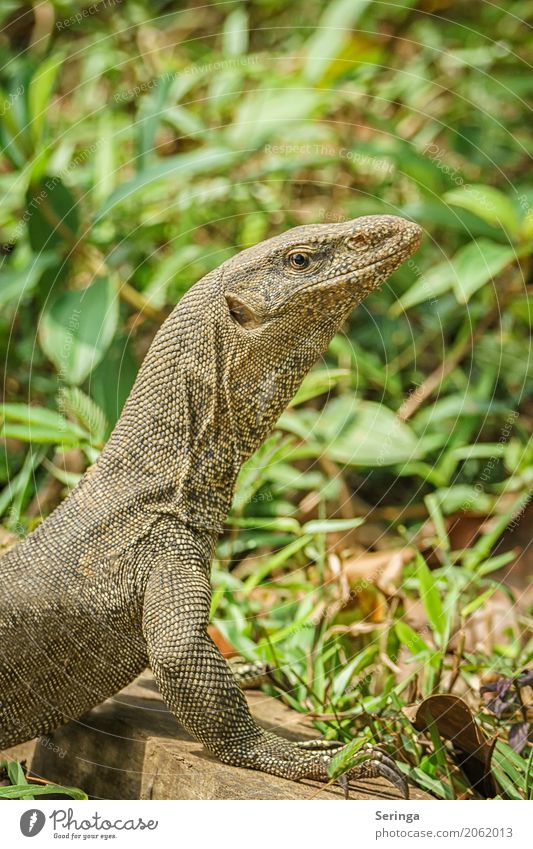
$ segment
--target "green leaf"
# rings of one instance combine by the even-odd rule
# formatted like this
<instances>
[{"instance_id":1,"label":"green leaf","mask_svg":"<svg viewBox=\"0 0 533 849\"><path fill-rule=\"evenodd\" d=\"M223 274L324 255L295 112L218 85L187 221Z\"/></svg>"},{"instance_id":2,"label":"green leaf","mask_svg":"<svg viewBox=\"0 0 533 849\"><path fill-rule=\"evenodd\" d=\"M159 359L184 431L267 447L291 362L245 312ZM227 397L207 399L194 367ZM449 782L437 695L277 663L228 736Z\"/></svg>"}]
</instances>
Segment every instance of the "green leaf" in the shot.
<instances>
[{"instance_id":1,"label":"green leaf","mask_svg":"<svg viewBox=\"0 0 533 849\"><path fill-rule=\"evenodd\" d=\"M420 598L430 624L434 633L438 639L438 643L442 646L446 630L446 618L437 586L436 578L429 569L425 561L421 555L417 552L416 561L416 573L420 589Z\"/></svg>"},{"instance_id":2,"label":"green leaf","mask_svg":"<svg viewBox=\"0 0 533 849\"><path fill-rule=\"evenodd\" d=\"M8 760L0 762L0 769L6 769L11 785L24 785L28 784L24 771L20 763L16 761L6 761Z\"/></svg>"},{"instance_id":3,"label":"green leaf","mask_svg":"<svg viewBox=\"0 0 533 849\"><path fill-rule=\"evenodd\" d=\"M31 483L35 478L35 471L44 459L46 452L46 448L42 448L29 450L26 454L22 468L18 474L13 478L11 478L0 494L0 516L3 516L10 506L8 527L15 527L19 520L23 505L27 495L31 488Z\"/></svg>"},{"instance_id":4,"label":"green leaf","mask_svg":"<svg viewBox=\"0 0 533 849\"><path fill-rule=\"evenodd\" d=\"M487 558L495 544L511 522L515 522L522 515L523 511L531 498L531 493L527 491L520 494L514 502L510 509L497 517L490 530L483 534L477 542L471 548L466 551L464 559L464 565L471 570L475 570L483 560Z\"/></svg>"},{"instance_id":5,"label":"green leaf","mask_svg":"<svg viewBox=\"0 0 533 849\"><path fill-rule=\"evenodd\" d=\"M415 655L433 653L433 651L423 639L404 621L397 621L394 626L398 638L401 644L408 648L411 654Z\"/></svg>"},{"instance_id":6,"label":"green leaf","mask_svg":"<svg viewBox=\"0 0 533 849\"><path fill-rule=\"evenodd\" d=\"M440 263L420 277L415 283L390 309L391 315L399 315L402 311L425 301L432 300L452 289L460 303L466 303L473 293L503 270L506 266L517 259L517 252L511 247L502 245L486 238L480 238L460 248L451 260Z\"/></svg>"},{"instance_id":7,"label":"green leaf","mask_svg":"<svg viewBox=\"0 0 533 849\"><path fill-rule=\"evenodd\" d=\"M38 335L42 349L55 366L63 380L72 384L80 384L100 362L112 341L118 320L118 299L115 289L108 277L101 277L86 289L79 291L69 291L59 296L49 305L43 311L39 325Z\"/></svg>"},{"instance_id":8,"label":"green leaf","mask_svg":"<svg viewBox=\"0 0 533 849\"><path fill-rule=\"evenodd\" d=\"M289 410L282 415L278 423L281 428L296 434L308 443L309 453L316 457L325 452L329 458L343 465L355 466L386 466L416 459L419 445L417 438L408 425L400 421L394 412L380 404L351 397L347 395L331 400L320 412L308 409Z\"/></svg>"},{"instance_id":9,"label":"green leaf","mask_svg":"<svg viewBox=\"0 0 533 849\"><path fill-rule=\"evenodd\" d=\"M287 533L291 533L299 535L301 531L300 523L295 518L281 516L265 517L247 517L243 518L229 516L226 523L236 527L244 528L257 529L262 528Z\"/></svg>"},{"instance_id":10,"label":"green leaf","mask_svg":"<svg viewBox=\"0 0 533 849\"><path fill-rule=\"evenodd\" d=\"M242 152L229 150L221 147L211 147L180 154L167 158L162 162L145 169L135 177L119 186L107 199L96 217L97 222L105 217L108 213L125 200L130 198L140 190L162 179L173 180L178 183L209 171L222 172L228 168L238 160L242 158Z\"/></svg>"},{"instance_id":11,"label":"green leaf","mask_svg":"<svg viewBox=\"0 0 533 849\"><path fill-rule=\"evenodd\" d=\"M128 339L119 337L114 339L104 358L90 375L90 393L105 415L110 427L114 426L121 412L125 402L133 386L138 370L138 365L133 353Z\"/></svg>"},{"instance_id":12,"label":"green leaf","mask_svg":"<svg viewBox=\"0 0 533 849\"><path fill-rule=\"evenodd\" d=\"M69 422L58 412L41 407L36 407L21 403L8 403L0 406L0 413L5 420L9 422L16 422L26 424L32 427L48 428L60 433L70 430L78 435L82 437L86 435L85 431L74 424Z\"/></svg>"},{"instance_id":13,"label":"green leaf","mask_svg":"<svg viewBox=\"0 0 533 849\"><path fill-rule=\"evenodd\" d=\"M14 403L3 405L0 409L4 422L0 432L3 437L16 439L30 443L68 445L78 445L89 437L87 432L75 424L68 421L58 413L49 409L21 404Z\"/></svg>"},{"instance_id":14,"label":"green leaf","mask_svg":"<svg viewBox=\"0 0 533 849\"><path fill-rule=\"evenodd\" d=\"M411 770L410 775L420 787L427 790L439 798L446 799L451 799L451 791L448 785L441 781L428 776L424 771L417 767L416 767Z\"/></svg>"},{"instance_id":15,"label":"green leaf","mask_svg":"<svg viewBox=\"0 0 533 849\"><path fill-rule=\"evenodd\" d=\"M449 260L436 264L432 269L423 273L418 279L390 309L391 315L397 315L413 306L426 301L431 301L452 288L453 282L453 274Z\"/></svg>"},{"instance_id":16,"label":"green leaf","mask_svg":"<svg viewBox=\"0 0 533 849\"><path fill-rule=\"evenodd\" d=\"M94 152L92 167L93 174L92 179L92 198L95 204L99 205L109 196L115 185L118 165L117 160L119 153L118 146L115 145L115 126L113 113L104 112L98 122L98 144Z\"/></svg>"},{"instance_id":17,"label":"green leaf","mask_svg":"<svg viewBox=\"0 0 533 849\"><path fill-rule=\"evenodd\" d=\"M69 446L80 444L80 436L69 430L62 432L49 428L20 424L4 424L0 430L0 435L4 438L14 439L29 443L42 444L53 444Z\"/></svg>"},{"instance_id":18,"label":"green leaf","mask_svg":"<svg viewBox=\"0 0 533 849\"><path fill-rule=\"evenodd\" d=\"M240 56L246 54L248 47L248 15L243 7L239 7L229 14L225 21L223 31L223 47L224 53L230 56Z\"/></svg>"},{"instance_id":19,"label":"green leaf","mask_svg":"<svg viewBox=\"0 0 533 849\"><path fill-rule=\"evenodd\" d=\"M26 215L28 219L28 231L30 244L33 250L37 253L44 250L50 250L58 245L75 241L79 230L79 214L75 197L58 176L47 176L33 184L28 188Z\"/></svg>"},{"instance_id":20,"label":"green leaf","mask_svg":"<svg viewBox=\"0 0 533 849\"><path fill-rule=\"evenodd\" d=\"M328 767L328 773L331 778L337 778L345 771L365 759L368 755L364 755L360 751L365 744L369 742L370 738L369 732L365 732L364 736L353 740L347 744L336 754L332 757Z\"/></svg>"},{"instance_id":21,"label":"green leaf","mask_svg":"<svg viewBox=\"0 0 533 849\"><path fill-rule=\"evenodd\" d=\"M478 609L493 595L497 588L496 586L495 586L488 589L461 609L460 613L463 618L467 617Z\"/></svg>"},{"instance_id":22,"label":"green leaf","mask_svg":"<svg viewBox=\"0 0 533 849\"><path fill-rule=\"evenodd\" d=\"M313 398L330 392L338 382L351 376L351 371L348 369L315 369L308 374L305 378L296 394L290 403L291 408L297 406Z\"/></svg>"},{"instance_id":23,"label":"green leaf","mask_svg":"<svg viewBox=\"0 0 533 849\"><path fill-rule=\"evenodd\" d=\"M332 685L332 695L334 699L341 698L344 694L346 688L351 682L353 677L372 662L380 648L375 645L370 645L357 654L342 670L334 679Z\"/></svg>"},{"instance_id":24,"label":"green leaf","mask_svg":"<svg viewBox=\"0 0 533 849\"><path fill-rule=\"evenodd\" d=\"M450 204L470 211L489 224L496 225L507 231L511 236L517 235L520 229L520 221L517 210L511 200L499 190L487 185L475 184L466 184L460 188L454 189L444 194L443 199Z\"/></svg>"},{"instance_id":25,"label":"green leaf","mask_svg":"<svg viewBox=\"0 0 533 849\"><path fill-rule=\"evenodd\" d=\"M0 798L5 799L32 799L36 796L57 795L65 795L75 800L88 800L87 794L80 789L53 784L40 785L30 784L23 784L21 785L13 785L5 787L0 787Z\"/></svg>"},{"instance_id":26,"label":"green leaf","mask_svg":"<svg viewBox=\"0 0 533 849\"><path fill-rule=\"evenodd\" d=\"M261 566L257 568L253 574L245 581L243 590L245 595L248 595L268 574L281 566L295 554L306 546L312 539L311 535L304 535L290 543L270 557L265 557Z\"/></svg>"},{"instance_id":27,"label":"green leaf","mask_svg":"<svg viewBox=\"0 0 533 849\"><path fill-rule=\"evenodd\" d=\"M54 253L41 253L31 259L24 268L3 271L0 280L0 307L16 299L19 301L32 293L45 271L58 261Z\"/></svg>"},{"instance_id":28,"label":"green leaf","mask_svg":"<svg viewBox=\"0 0 533 849\"><path fill-rule=\"evenodd\" d=\"M303 525L303 532L310 534L334 533L340 532L358 527L364 523L364 518L355 518L351 519L333 519L313 520L308 522Z\"/></svg>"},{"instance_id":29,"label":"green leaf","mask_svg":"<svg viewBox=\"0 0 533 849\"><path fill-rule=\"evenodd\" d=\"M487 239L479 239L461 248L454 257L451 262L453 277L453 286L457 300L461 303L467 303L472 294L498 274L509 264L516 260L517 256L515 250L511 247L501 245Z\"/></svg>"},{"instance_id":30,"label":"green leaf","mask_svg":"<svg viewBox=\"0 0 533 849\"><path fill-rule=\"evenodd\" d=\"M136 165L138 172L143 172L147 166L150 156L154 149L154 138L163 116L167 97L173 81L172 76L166 74L154 81L154 88L150 95L142 98L136 124L137 136L137 146L138 154L136 158Z\"/></svg>"},{"instance_id":31,"label":"green leaf","mask_svg":"<svg viewBox=\"0 0 533 849\"><path fill-rule=\"evenodd\" d=\"M242 99L237 109L232 123L227 132L228 143L239 149L239 158L242 158L243 150L253 151L277 133L293 131L297 123L310 117L326 96L322 92L302 87L298 88L256 90Z\"/></svg>"},{"instance_id":32,"label":"green leaf","mask_svg":"<svg viewBox=\"0 0 533 849\"><path fill-rule=\"evenodd\" d=\"M41 63L29 86L28 97L28 107L30 122L30 129L31 137L35 147L40 146L43 136L46 114L48 108L58 72L63 60L63 55L54 53Z\"/></svg>"},{"instance_id":33,"label":"green leaf","mask_svg":"<svg viewBox=\"0 0 533 849\"><path fill-rule=\"evenodd\" d=\"M315 83L322 79L330 66L341 52L355 25L369 4L369 0L335 0L328 4L305 47L306 59L303 72L306 79L311 83Z\"/></svg>"}]
</instances>

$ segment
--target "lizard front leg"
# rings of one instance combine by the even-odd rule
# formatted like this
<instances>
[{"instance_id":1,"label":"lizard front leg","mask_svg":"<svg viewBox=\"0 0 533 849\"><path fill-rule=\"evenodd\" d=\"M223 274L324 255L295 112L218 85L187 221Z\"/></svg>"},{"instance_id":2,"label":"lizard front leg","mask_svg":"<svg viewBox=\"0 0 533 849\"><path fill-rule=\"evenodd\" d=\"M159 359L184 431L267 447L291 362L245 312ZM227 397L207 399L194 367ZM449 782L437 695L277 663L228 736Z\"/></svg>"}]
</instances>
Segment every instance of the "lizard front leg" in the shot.
<instances>
[{"instance_id":1,"label":"lizard front leg","mask_svg":"<svg viewBox=\"0 0 533 849\"><path fill-rule=\"evenodd\" d=\"M183 554L168 554L154 564L145 591L143 615L143 629L152 670L164 699L178 721L224 763L255 769L293 780L310 779L329 781L328 767L332 753L310 750L260 728L252 718L245 698L228 665L208 635L207 630L211 594L207 562L195 548L191 547ZM406 793L405 780L391 759L378 749L369 753L368 759L348 773L348 779L385 777Z\"/></svg>"}]
</instances>

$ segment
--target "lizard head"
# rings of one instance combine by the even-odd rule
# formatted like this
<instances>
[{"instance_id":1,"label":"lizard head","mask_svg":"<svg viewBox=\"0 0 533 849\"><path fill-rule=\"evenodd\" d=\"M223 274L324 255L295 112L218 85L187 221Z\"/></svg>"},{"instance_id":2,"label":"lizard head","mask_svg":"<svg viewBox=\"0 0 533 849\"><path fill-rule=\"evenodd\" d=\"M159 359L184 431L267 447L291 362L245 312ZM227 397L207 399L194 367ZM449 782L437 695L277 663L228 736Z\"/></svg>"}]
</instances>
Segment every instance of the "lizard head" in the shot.
<instances>
[{"instance_id":1,"label":"lizard head","mask_svg":"<svg viewBox=\"0 0 533 849\"><path fill-rule=\"evenodd\" d=\"M253 449L270 429L297 389L308 369L326 349L331 339L357 304L386 280L419 246L421 231L418 225L396 216L383 215L363 217L340 223L308 225L297 227L238 254L221 267L222 308L218 308L219 338L223 337L227 364L224 378L240 433L251 437L244 453Z\"/></svg>"},{"instance_id":2,"label":"lizard head","mask_svg":"<svg viewBox=\"0 0 533 849\"><path fill-rule=\"evenodd\" d=\"M320 328L326 319L346 318L346 308L350 310L380 284L415 251L420 242L420 228L416 224L395 216L364 216L344 223L308 225L297 227L240 253L223 265L223 285L229 318L244 331L258 331L250 337L258 340L269 335L275 327L283 327L286 334L299 336Z\"/></svg>"}]
</instances>

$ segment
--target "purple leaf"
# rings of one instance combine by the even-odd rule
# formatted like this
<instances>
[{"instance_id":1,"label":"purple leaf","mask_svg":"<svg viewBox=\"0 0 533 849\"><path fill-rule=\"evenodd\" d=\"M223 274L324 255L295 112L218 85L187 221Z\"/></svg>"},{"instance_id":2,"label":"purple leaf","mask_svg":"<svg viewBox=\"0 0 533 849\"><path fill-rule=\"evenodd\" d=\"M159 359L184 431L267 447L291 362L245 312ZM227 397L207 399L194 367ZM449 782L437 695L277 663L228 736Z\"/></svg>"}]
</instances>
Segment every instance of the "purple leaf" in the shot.
<instances>
[{"instance_id":1,"label":"purple leaf","mask_svg":"<svg viewBox=\"0 0 533 849\"><path fill-rule=\"evenodd\" d=\"M486 708L497 716L498 719L501 719L504 713L510 708L514 708L515 706L512 702L503 699L498 696L492 699L486 704Z\"/></svg>"},{"instance_id":2,"label":"purple leaf","mask_svg":"<svg viewBox=\"0 0 533 849\"><path fill-rule=\"evenodd\" d=\"M501 677L496 683L496 691L499 697L503 698L507 693L513 684L513 679Z\"/></svg>"},{"instance_id":3,"label":"purple leaf","mask_svg":"<svg viewBox=\"0 0 533 849\"><path fill-rule=\"evenodd\" d=\"M526 670L518 676L517 681L518 685L521 687L529 685L533 685L533 669L531 670Z\"/></svg>"},{"instance_id":4,"label":"purple leaf","mask_svg":"<svg viewBox=\"0 0 533 849\"><path fill-rule=\"evenodd\" d=\"M518 754L520 754L524 748L528 740L529 730L529 724L527 721L523 721L513 724L510 728L508 738L509 746Z\"/></svg>"}]
</instances>

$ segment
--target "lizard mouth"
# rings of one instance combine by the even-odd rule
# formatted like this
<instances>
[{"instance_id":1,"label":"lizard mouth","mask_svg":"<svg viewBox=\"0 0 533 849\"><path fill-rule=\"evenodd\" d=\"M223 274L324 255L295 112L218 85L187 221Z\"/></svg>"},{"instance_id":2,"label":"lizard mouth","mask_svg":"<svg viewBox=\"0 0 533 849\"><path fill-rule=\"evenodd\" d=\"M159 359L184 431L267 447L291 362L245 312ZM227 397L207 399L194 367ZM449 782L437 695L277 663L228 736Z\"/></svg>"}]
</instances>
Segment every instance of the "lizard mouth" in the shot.
<instances>
[{"instance_id":1,"label":"lizard mouth","mask_svg":"<svg viewBox=\"0 0 533 849\"><path fill-rule=\"evenodd\" d=\"M361 265L345 270L341 273L330 278L327 282L351 282L361 284L361 289L365 291L371 291L380 285L417 250L420 245L422 233L421 229L417 224L409 223L409 239L398 240L394 246L397 251L391 252L390 248L386 253L377 259L365 265Z\"/></svg>"}]
</instances>

